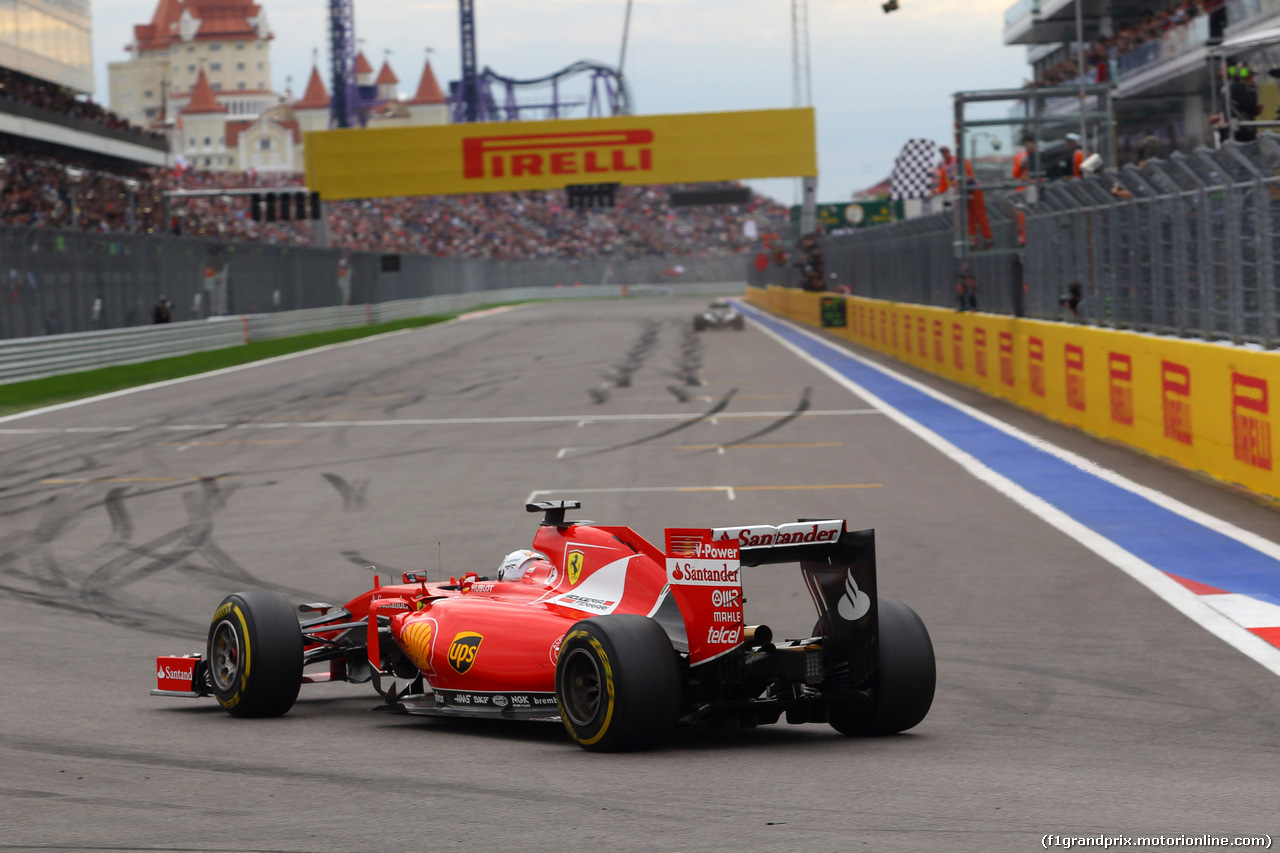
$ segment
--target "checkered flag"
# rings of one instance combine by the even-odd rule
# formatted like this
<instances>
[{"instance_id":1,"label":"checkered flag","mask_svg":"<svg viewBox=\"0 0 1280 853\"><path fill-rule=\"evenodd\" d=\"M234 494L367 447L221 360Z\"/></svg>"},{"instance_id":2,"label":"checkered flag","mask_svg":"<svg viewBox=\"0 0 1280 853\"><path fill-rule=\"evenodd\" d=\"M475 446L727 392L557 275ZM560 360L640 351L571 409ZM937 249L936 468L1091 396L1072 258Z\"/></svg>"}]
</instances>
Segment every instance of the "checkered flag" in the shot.
<instances>
[{"instance_id":1,"label":"checkered flag","mask_svg":"<svg viewBox=\"0 0 1280 853\"><path fill-rule=\"evenodd\" d=\"M937 156L937 145L930 139L910 139L904 146L896 158L891 181L891 199L896 200L931 197L933 191L935 160Z\"/></svg>"}]
</instances>

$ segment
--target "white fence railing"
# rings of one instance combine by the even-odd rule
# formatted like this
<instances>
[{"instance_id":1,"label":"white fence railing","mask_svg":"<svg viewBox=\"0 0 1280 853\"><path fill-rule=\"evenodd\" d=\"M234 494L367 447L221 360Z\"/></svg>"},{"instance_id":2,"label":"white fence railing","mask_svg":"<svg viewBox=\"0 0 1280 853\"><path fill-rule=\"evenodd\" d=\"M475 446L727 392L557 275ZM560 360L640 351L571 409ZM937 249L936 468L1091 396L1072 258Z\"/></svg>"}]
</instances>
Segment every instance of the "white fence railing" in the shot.
<instances>
[{"instance_id":1,"label":"white fence railing","mask_svg":"<svg viewBox=\"0 0 1280 853\"><path fill-rule=\"evenodd\" d=\"M669 295L712 296L742 292L743 283L682 283L671 285L595 285L559 288L541 287L512 288L393 301L379 304L330 307L272 313L212 318L208 320L39 337L0 340L0 385L107 366L139 362L240 345L249 342L386 322L413 317L463 312L494 303L547 299Z\"/></svg>"}]
</instances>

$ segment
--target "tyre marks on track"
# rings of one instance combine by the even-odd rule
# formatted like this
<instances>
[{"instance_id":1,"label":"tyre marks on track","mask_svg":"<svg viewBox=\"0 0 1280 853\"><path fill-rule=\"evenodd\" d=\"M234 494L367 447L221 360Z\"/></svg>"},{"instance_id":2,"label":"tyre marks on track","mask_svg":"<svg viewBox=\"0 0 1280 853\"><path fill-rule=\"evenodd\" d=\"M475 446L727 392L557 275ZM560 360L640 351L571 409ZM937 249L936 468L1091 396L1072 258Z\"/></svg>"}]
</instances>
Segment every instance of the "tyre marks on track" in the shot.
<instances>
[{"instance_id":1,"label":"tyre marks on track","mask_svg":"<svg viewBox=\"0 0 1280 853\"><path fill-rule=\"evenodd\" d=\"M137 527L129 508L129 501L160 490L131 491L129 487L113 488L101 499L82 490L56 495L32 507L42 512L33 530L17 530L0 538L0 594L28 603L95 616L110 623L151 633L203 639L207 625L171 614L144 599L134 585L166 573L180 573L184 582L195 581L222 592L229 586L269 588L295 596L310 596L309 592L264 581L245 568L219 545L214 536L216 517L226 509L238 486L209 476L193 486L185 483L179 488L187 521L146 541L133 542ZM55 554L55 545L75 526L88 520L100 506L107 513L110 529L104 540L71 559Z\"/></svg>"},{"instance_id":2,"label":"tyre marks on track","mask_svg":"<svg viewBox=\"0 0 1280 853\"><path fill-rule=\"evenodd\" d=\"M745 444L780 429L800 417L811 408L811 387L805 387L795 409L791 413L756 431L729 442L725 442L722 446L737 445Z\"/></svg>"},{"instance_id":3,"label":"tyre marks on track","mask_svg":"<svg viewBox=\"0 0 1280 853\"><path fill-rule=\"evenodd\" d=\"M349 481L337 474L329 472L323 472L321 476L332 485L342 498L343 504L342 508L344 512L351 512L363 510L366 505L366 496L370 480Z\"/></svg>"},{"instance_id":4,"label":"tyre marks on track","mask_svg":"<svg viewBox=\"0 0 1280 853\"><path fill-rule=\"evenodd\" d=\"M704 384L701 375L705 350L704 337L695 331L690 324L684 323L682 331L682 337L675 370L668 374L687 387L696 387Z\"/></svg>"},{"instance_id":5,"label":"tyre marks on track","mask_svg":"<svg viewBox=\"0 0 1280 853\"><path fill-rule=\"evenodd\" d=\"M738 391L736 387L730 389L711 409L696 417L681 421L668 428L644 437L620 444L600 449L586 455L599 455L633 447L668 436L709 420L724 411Z\"/></svg>"}]
</instances>

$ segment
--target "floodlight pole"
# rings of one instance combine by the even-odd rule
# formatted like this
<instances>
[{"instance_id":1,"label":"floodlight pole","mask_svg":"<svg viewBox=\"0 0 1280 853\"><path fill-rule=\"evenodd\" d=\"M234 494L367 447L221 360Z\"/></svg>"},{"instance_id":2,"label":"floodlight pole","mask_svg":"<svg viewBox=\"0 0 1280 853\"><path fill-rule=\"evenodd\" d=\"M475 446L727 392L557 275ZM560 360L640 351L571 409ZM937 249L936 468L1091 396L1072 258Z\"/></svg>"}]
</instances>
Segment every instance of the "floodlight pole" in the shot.
<instances>
[{"instance_id":1,"label":"floodlight pole","mask_svg":"<svg viewBox=\"0 0 1280 853\"><path fill-rule=\"evenodd\" d=\"M629 33L629 29L633 4L633 0L627 0L624 21L624 27L618 69L619 77L623 72L628 43Z\"/></svg>"},{"instance_id":2,"label":"floodlight pole","mask_svg":"<svg viewBox=\"0 0 1280 853\"><path fill-rule=\"evenodd\" d=\"M1077 61L1078 67L1079 100L1080 116L1080 142L1082 149L1087 140L1086 103L1085 60L1083 38L1083 17L1082 6L1083 0L1076 0L1075 4Z\"/></svg>"},{"instance_id":3,"label":"floodlight pole","mask_svg":"<svg viewBox=\"0 0 1280 853\"><path fill-rule=\"evenodd\" d=\"M793 107L812 106L811 68L809 50L808 11L808 0L791 0L792 22L793 105ZM802 177L801 184L801 207L800 230L801 236L812 234L816 229L816 191L817 177Z\"/></svg>"}]
</instances>

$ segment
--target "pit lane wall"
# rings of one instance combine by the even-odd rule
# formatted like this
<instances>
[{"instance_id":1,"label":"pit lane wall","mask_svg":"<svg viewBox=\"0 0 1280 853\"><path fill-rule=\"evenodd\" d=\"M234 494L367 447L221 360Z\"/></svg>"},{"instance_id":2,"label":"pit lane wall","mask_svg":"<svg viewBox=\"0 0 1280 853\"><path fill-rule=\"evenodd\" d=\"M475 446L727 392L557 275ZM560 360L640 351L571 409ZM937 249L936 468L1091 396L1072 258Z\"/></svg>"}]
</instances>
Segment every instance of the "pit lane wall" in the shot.
<instances>
[{"instance_id":1,"label":"pit lane wall","mask_svg":"<svg viewBox=\"0 0 1280 853\"><path fill-rule=\"evenodd\" d=\"M1266 496L1280 499L1280 477L1275 468L1270 390L1280 382L1280 353L1117 330L942 309L934 307L770 287L747 289L747 302L803 324L826 329L853 342L1104 438L1114 440Z\"/></svg>"}]
</instances>

